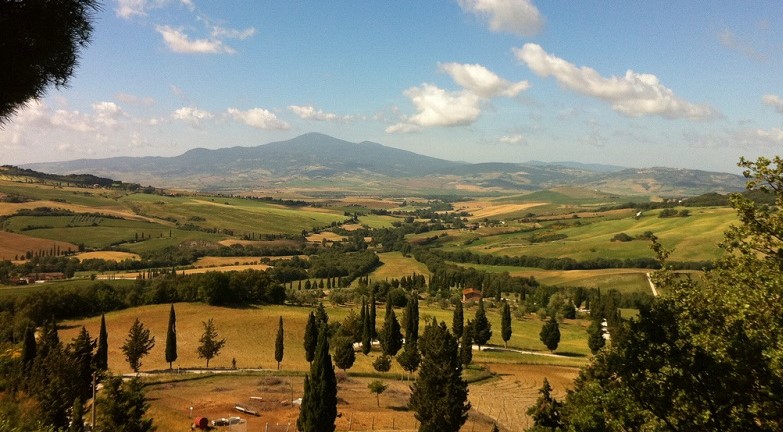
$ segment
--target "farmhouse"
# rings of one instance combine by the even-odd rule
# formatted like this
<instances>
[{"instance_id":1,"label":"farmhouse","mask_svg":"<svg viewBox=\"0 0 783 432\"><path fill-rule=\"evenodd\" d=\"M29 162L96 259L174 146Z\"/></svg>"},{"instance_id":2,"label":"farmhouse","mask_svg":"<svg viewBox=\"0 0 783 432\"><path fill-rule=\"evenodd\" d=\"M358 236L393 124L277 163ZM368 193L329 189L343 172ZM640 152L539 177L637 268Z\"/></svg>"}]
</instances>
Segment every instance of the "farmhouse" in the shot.
<instances>
[{"instance_id":1,"label":"farmhouse","mask_svg":"<svg viewBox=\"0 0 783 432\"><path fill-rule=\"evenodd\" d=\"M462 302L464 303L470 301L479 301L482 297L482 292L473 288L467 288L462 291Z\"/></svg>"},{"instance_id":2,"label":"farmhouse","mask_svg":"<svg viewBox=\"0 0 783 432\"><path fill-rule=\"evenodd\" d=\"M28 274L25 278L28 283L34 283L38 281L44 281L59 280L66 279L66 275L61 272L50 272L46 273L32 273Z\"/></svg>"}]
</instances>

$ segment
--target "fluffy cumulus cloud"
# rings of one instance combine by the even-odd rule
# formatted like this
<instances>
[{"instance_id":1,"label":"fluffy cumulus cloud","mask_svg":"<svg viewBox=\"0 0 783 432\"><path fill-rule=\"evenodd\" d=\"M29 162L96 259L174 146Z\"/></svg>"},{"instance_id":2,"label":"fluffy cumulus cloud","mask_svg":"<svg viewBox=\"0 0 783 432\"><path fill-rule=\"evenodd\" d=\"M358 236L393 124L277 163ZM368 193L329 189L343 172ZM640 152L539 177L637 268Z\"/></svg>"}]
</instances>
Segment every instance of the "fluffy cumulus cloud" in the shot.
<instances>
[{"instance_id":1,"label":"fluffy cumulus cloud","mask_svg":"<svg viewBox=\"0 0 783 432\"><path fill-rule=\"evenodd\" d=\"M131 19L138 16L147 16L150 10L161 8L171 3L180 3L190 10L194 10L194 6L191 0L181 0L177 1L171 0L117 0L117 6L115 10L117 16L126 19Z\"/></svg>"},{"instance_id":2,"label":"fluffy cumulus cloud","mask_svg":"<svg viewBox=\"0 0 783 432\"><path fill-rule=\"evenodd\" d=\"M236 52L233 48L224 44L223 41L215 38L211 39L206 38L200 39L192 39L180 29L169 26L157 26L156 31L161 34L166 45L170 50L176 53L184 53L189 54L193 53L202 54L214 54L225 53L232 54Z\"/></svg>"},{"instance_id":3,"label":"fluffy cumulus cloud","mask_svg":"<svg viewBox=\"0 0 783 432\"><path fill-rule=\"evenodd\" d=\"M539 11L531 0L458 0L460 6L464 11L475 15L487 20L490 29L496 32L502 32L525 36L531 36L537 34L543 26L544 20Z\"/></svg>"},{"instance_id":4,"label":"fluffy cumulus cloud","mask_svg":"<svg viewBox=\"0 0 783 432\"><path fill-rule=\"evenodd\" d=\"M312 106L302 106L292 105L287 108L299 117L306 120L310 120L334 122L348 121L352 120L352 116L340 116L336 114L326 112L319 110Z\"/></svg>"},{"instance_id":5,"label":"fluffy cumulus cloud","mask_svg":"<svg viewBox=\"0 0 783 432\"><path fill-rule=\"evenodd\" d=\"M719 115L715 109L707 105L695 104L681 99L670 89L661 84L656 76L651 74L642 74L629 70L621 77L614 76L606 78L590 67L578 67L562 59L548 53L537 44L527 43L522 48L514 50L518 59L529 67L536 74L543 77L553 77L563 86L576 92L608 101L616 112L633 117L653 115L671 119L682 118L692 120L705 120Z\"/></svg>"},{"instance_id":6,"label":"fluffy cumulus cloud","mask_svg":"<svg viewBox=\"0 0 783 432\"><path fill-rule=\"evenodd\" d=\"M449 91L430 84L425 84L407 89L404 93L411 101L416 109L417 113L409 117L403 117L402 121L386 128L386 133L414 132L426 127L467 125L476 121L481 113L482 104L497 96L514 97L531 86L526 80L514 83L502 78L482 65L473 64L445 63L439 65L439 69L450 76L464 90L456 91Z\"/></svg>"},{"instance_id":7,"label":"fluffy cumulus cloud","mask_svg":"<svg viewBox=\"0 0 783 432\"><path fill-rule=\"evenodd\" d=\"M441 70L451 76L454 81L465 89L485 98L490 98L498 96L503 96L512 97L531 87L527 81L521 81L516 83L512 83L500 77L482 65L473 64L446 63L439 65Z\"/></svg>"},{"instance_id":8,"label":"fluffy cumulus cloud","mask_svg":"<svg viewBox=\"0 0 783 432\"><path fill-rule=\"evenodd\" d=\"M411 101L417 110L417 114L407 118L403 122L390 126L385 131L389 133L414 131L423 127L442 126L453 126L469 124L476 120L481 112L480 105L482 98L474 93L468 91L450 92L430 84L425 84L421 86L408 88L404 93Z\"/></svg>"},{"instance_id":9,"label":"fluffy cumulus cloud","mask_svg":"<svg viewBox=\"0 0 783 432\"><path fill-rule=\"evenodd\" d=\"M265 109L259 108L255 108L244 111L239 110L235 108L229 108L227 111L228 116L239 122L258 129L269 130L285 130L290 128L289 124L281 120L273 113Z\"/></svg>"},{"instance_id":10,"label":"fluffy cumulus cloud","mask_svg":"<svg viewBox=\"0 0 783 432\"><path fill-rule=\"evenodd\" d=\"M172 118L185 122L194 127L200 127L204 121L211 119L215 116L211 113L194 107L182 107L172 113Z\"/></svg>"},{"instance_id":11,"label":"fluffy cumulus cloud","mask_svg":"<svg viewBox=\"0 0 783 432\"><path fill-rule=\"evenodd\" d=\"M783 113L783 99L776 95L772 94L762 96L762 102L774 108L778 113Z\"/></svg>"}]
</instances>

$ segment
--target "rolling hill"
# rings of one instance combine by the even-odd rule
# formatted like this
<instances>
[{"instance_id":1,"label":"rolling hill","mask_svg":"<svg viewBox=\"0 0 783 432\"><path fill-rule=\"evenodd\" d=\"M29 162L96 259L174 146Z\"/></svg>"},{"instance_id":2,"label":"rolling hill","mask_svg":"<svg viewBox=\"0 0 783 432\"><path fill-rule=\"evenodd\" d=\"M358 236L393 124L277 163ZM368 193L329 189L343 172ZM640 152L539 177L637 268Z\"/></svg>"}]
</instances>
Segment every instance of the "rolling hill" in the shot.
<instances>
[{"instance_id":1,"label":"rolling hill","mask_svg":"<svg viewBox=\"0 0 783 432\"><path fill-rule=\"evenodd\" d=\"M305 188L326 187L353 191L386 189L403 193L414 193L417 189L445 193L469 190L478 193L539 190L564 185L575 185L622 195L694 195L706 192L727 192L741 190L745 180L738 175L693 170L662 168L630 169L621 167L570 162L554 163L466 163L433 158L371 142L353 143L318 133L309 133L286 141L274 142L253 147L234 147L212 150L197 148L175 157L122 157L28 164L25 168L64 175L86 173L114 178L127 182L205 191L243 191L294 186Z\"/></svg>"}]
</instances>

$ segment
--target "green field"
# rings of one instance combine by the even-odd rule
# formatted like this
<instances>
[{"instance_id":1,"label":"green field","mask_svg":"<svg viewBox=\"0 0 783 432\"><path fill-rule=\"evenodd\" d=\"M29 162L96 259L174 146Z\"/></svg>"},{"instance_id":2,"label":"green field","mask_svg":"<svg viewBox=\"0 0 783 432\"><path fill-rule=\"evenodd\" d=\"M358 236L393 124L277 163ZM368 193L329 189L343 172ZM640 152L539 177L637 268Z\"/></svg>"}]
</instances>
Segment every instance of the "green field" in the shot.
<instances>
[{"instance_id":1,"label":"green field","mask_svg":"<svg viewBox=\"0 0 783 432\"><path fill-rule=\"evenodd\" d=\"M411 257L405 257L399 252L386 252L378 255L382 265L368 276L374 281L386 280L394 278L399 279L403 276L409 276L415 273L421 275L429 276L429 272L427 268L424 264L417 261Z\"/></svg>"},{"instance_id":2,"label":"green field","mask_svg":"<svg viewBox=\"0 0 783 432\"><path fill-rule=\"evenodd\" d=\"M610 241L616 234L625 233L634 238L648 231L654 233L665 247L675 249L670 259L677 261L692 261L711 260L719 257L720 251L717 245L723 238L723 232L736 220L735 211L727 208L693 208L689 217L657 218L658 210L645 212L641 218L626 217L617 219L611 218L583 221L571 221L565 226L547 226L535 231L483 236L467 245L463 244L468 237L478 235L467 233L450 238L450 242L445 245L445 249L456 250L466 247L473 252L485 254L517 256L523 255L549 257L570 258L581 260L596 258L630 258L653 257L649 241L635 239L628 242ZM531 244L531 237L544 234L564 234L566 239Z\"/></svg>"}]
</instances>

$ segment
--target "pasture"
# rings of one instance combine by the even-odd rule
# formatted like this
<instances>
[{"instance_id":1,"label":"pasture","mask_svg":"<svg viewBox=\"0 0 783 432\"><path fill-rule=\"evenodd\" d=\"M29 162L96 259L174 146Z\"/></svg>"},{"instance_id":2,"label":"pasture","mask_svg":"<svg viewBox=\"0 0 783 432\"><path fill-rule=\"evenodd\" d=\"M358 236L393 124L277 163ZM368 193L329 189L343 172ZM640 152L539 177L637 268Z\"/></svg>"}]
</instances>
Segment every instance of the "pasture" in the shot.
<instances>
[{"instance_id":1,"label":"pasture","mask_svg":"<svg viewBox=\"0 0 783 432\"><path fill-rule=\"evenodd\" d=\"M386 252L386 253L377 254L382 264L374 271L369 275L370 279L375 281L388 280L394 278L399 279L403 276L409 276L414 273L427 276L430 274L425 264L416 261L413 257L405 257L399 252Z\"/></svg>"}]
</instances>

